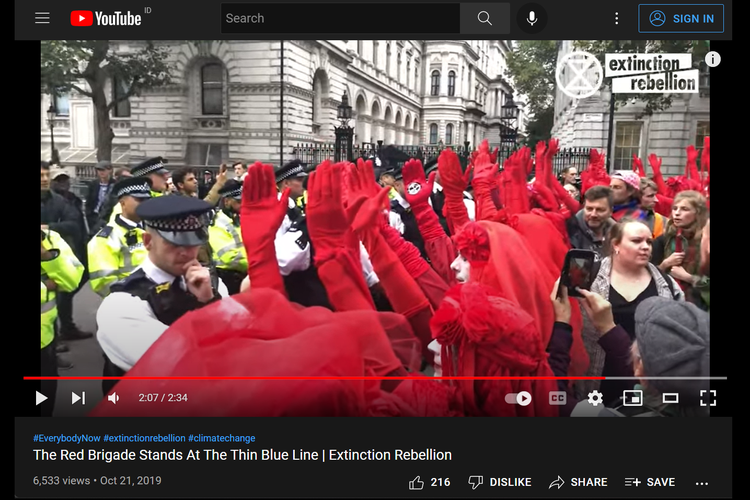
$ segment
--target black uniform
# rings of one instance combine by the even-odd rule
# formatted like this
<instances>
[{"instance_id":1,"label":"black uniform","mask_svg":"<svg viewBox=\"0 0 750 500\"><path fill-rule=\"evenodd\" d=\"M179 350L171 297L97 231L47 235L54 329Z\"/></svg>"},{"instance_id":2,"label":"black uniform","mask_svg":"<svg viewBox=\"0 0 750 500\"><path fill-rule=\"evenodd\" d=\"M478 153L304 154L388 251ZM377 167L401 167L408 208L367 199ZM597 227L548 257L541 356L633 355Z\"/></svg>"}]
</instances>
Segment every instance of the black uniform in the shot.
<instances>
[{"instance_id":1,"label":"black uniform","mask_svg":"<svg viewBox=\"0 0 750 500\"><path fill-rule=\"evenodd\" d=\"M187 290L182 277L171 277L169 282L155 276L171 276L157 267L148 259L141 267L126 278L112 285L110 295L101 303L100 312L105 311L116 317L106 317L107 325L100 323L98 337L104 351L105 362L103 377L124 376L126 371L113 362L106 352L114 345L119 345L122 349L115 349L119 354L132 348L126 325L120 326L117 315L121 314L123 318L132 317L132 311L127 311L130 299L123 301L123 294L127 294L146 302L158 321L164 325L169 326L186 313L206 305L200 301ZM137 209L137 213L146 226L174 245L181 246L200 246L207 240L206 221L204 214L211 210L210 204L192 197L157 197L142 202ZM105 395L113 388L117 381L104 380L103 388ZM212 302L221 299L215 287ZM131 318L129 328L137 328L138 324L133 327ZM129 359L131 364L138 360ZM153 319L143 318L147 321Z\"/></svg>"}]
</instances>

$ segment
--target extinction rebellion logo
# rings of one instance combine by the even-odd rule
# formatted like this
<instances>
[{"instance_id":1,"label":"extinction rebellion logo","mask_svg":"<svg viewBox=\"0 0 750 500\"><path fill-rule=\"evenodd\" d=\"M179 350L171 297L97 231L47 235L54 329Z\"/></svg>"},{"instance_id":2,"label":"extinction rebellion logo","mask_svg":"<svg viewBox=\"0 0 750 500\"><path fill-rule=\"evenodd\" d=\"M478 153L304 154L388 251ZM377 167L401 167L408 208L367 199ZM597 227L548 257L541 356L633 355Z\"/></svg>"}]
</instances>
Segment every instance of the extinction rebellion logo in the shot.
<instances>
[{"instance_id":1,"label":"extinction rebellion logo","mask_svg":"<svg viewBox=\"0 0 750 500\"><path fill-rule=\"evenodd\" d=\"M699 70L692 67L692 54L657 54L605 54L605 71L606 77L612 77L612 89L614 93L662 93L666 92L681 93L699 93Z\"/></svg>"},{"instance_id":2,"label":"extinction rebellion logo","mask_svg":"<svg viewBox=\"0 0 750 500\"><path fill-rule=\"evenodd\" d=\"M692 67L692 55L683 53L673 54L605 54L605 63L603 68L596 56L587 52L577 51L566 54L558 63L556 74L558 89L567 95L576 99L584 99L592 96L601 88L605 77L612 78L612 91L616 94L649 93L699 93L699 70Z\"/></svg>"}]
</instances>

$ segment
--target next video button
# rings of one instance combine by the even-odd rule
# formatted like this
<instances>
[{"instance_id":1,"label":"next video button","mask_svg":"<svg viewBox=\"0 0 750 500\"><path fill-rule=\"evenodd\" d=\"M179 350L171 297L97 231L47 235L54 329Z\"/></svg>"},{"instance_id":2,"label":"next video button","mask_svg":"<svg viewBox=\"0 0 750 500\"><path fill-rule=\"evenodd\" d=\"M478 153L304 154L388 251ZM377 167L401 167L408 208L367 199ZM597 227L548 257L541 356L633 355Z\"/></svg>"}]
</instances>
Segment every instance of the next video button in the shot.
<instances>
[{"instance_id":1,"label":"next video button","mask_svg":"<svg viewBox=\"0 0 750 500\"><path fill-rule=\"evenodd\" d=\"M638 4L638 33L724 33L724 4Z\"/></svg>"}]
</instances>

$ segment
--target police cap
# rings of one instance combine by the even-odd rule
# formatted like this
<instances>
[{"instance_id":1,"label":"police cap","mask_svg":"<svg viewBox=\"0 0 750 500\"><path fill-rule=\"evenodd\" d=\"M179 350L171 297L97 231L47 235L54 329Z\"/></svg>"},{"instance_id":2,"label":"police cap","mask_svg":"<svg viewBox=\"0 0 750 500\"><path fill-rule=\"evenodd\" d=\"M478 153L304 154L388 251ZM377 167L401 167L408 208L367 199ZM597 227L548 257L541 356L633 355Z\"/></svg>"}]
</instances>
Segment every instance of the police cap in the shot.
<instances>
[{"instance_id":1,"label":"police cap","mask_svg":"<svg viewBox=\"0 0 750 500\"><path fill-rule=\"evenodd\" d=\"M135 198L144 199L152 197L151 193L152 183L150 179L141 177L126 177L115 184L112 191L118 200L125 196L131 196Z\"/></svg>"},{"instance_id":2,"label":"police cap","mask_svg":"<svg viewBox=\"0 0 750 500\"><path fill-rule=\"evenodd\" d=\"M164 174L169 172L164 166L164 162L162 157L156 157L147 160L137 165L131 169L131 174L135 177L144 177L153 173Z\"/></svg>"},{"instance_id":3,"label":"police cap","mask_svg":"<svg viewBox=\"0 0 750 500\"><path fill-rule=\"evenodd\" d=\"M296 159L285 164L275 171L276 183L288 179L306 177L308 176L305 166L300 160Z\"/></svg>"},{"instance_id":4,"label":"police cap","mask_svg":"<svg viewBox=\"0 0 750 500\"><path fill-rule=\"evenodd\" d=\"M146 227L154 230L166 240L175 245L182 246L199 246L204 244L208 239L206 214L213 209L212 205L198 198L183 196L162 196L146 200L137 207L136 213L143 222Z\"/></svg>"},{"instance_id":5,"label":"police cap","mask_svg":"<svg viewBox=\"0 0 750 500\"><path fill-rule=\"evenodd\" d=\"M223 187L218 192L221 197L226 198L232 198L237 200L241 200L242 196L242 182L233 179L227 181Z\"/></svg>"},{"instance_id":6,"label":"police cap","mask_svg":"<svg viewBox=\"0 0 750 500\"><path fill-rule=\"evenodd\" d=\"M427 161L424 165L424 170L427 177L430 173L438 169L438 161L437 157Z\"/></svg>"}]
</instances>

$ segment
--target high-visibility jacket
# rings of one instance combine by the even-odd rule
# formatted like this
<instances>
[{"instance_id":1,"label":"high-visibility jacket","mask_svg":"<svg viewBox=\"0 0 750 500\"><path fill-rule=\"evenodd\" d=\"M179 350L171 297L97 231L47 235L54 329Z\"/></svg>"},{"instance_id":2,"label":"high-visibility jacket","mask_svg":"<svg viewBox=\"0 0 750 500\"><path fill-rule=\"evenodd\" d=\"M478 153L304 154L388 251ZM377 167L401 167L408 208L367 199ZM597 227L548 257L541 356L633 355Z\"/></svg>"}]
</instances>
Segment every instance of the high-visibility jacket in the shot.
<instances>
[{"instance_id":1,"label":"high-visibility jacket","mask_svg":"<svg viewBox=\"0 0 750 500\"><path fill-rule=\"evenodd\" d=\"M222 211L217 211L209 228L209 245L212 251L212 259L216 268L240 272L247 273L248 269L248 263L245 249L243 243L239 225L235 225L234 220Z\"/></svg>"},{"instance_id":2,"label":"high-visibility jacket","mask_svg":"<svg viewBox=\"0 0 750 500\"><path fill-rule=\"evenodd\" d=\"M77 288L83 276L84 268L70 247L59 234L53 231L43 231L42 245L53 254L53 258L46 261L41 261L41 345L42 349L51 344L54 339L54 326L57 318L56 297L56 291L71 292ZM48 279L56 283L56 290L49 290L45 283Z\"/></svg>"},{"instance_id":3,"label":"high-visibility jacket","mask_svg":"<svg viewBox=\"0 0 750 500\"><path fill-rule=\"evenodd\" d=\"M110 286L117 281L129 276L145 259L148 253L143 244L143 238L144 230L138 225L134 225L123 219L122 215L117 215L113 222L103 227L87 244L89 279L92 290L102 297L109 295Z\"/></svg>"},{"instance_id":4,"label":"high-visibility jacket","mask_svg":"<svg viewBox=\"0 0 750 500\"><path fill-rule=\"evenodd\" d=\"M111 224L115 222L115 217L122 214L122 207L120 203L116 203L113 209L109 219L108 224ZM165 194L155 191L151 191L151 197L163 196Z\"/></svg>"}]
</instances>

